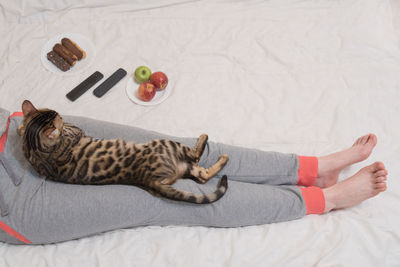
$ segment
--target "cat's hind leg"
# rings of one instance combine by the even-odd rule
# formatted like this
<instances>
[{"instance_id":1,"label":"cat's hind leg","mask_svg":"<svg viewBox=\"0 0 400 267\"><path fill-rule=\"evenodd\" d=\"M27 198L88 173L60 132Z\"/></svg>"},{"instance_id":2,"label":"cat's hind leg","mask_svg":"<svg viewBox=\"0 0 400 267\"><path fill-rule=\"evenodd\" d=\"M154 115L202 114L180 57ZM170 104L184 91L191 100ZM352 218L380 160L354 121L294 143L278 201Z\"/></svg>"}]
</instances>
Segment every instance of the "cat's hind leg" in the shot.
<instances>
[{"instance_id":1,"label":"cat's hind leg","mask_svg":"<svg viewBox=\"0 0 400 267\"><path fill-rule=\"evenodd\" d=\"M199 162L200 158L204 151L204 149L207 143L208 139L208 135L204 134L203 134L198 138L197 142L192 150L194 157L194 159L196 163Z\"/></svg>"},{"instance_id":2,"label":"cat's hind leg","mask_svg":"<svg viewBox=\"0 0 400 267\"><path fill-rule=\"evenodd\" d=\"M211 178L217 174L226 164L228 160L228 155L224 154L219 157L219 158L217 162L209 168L205 168L195 164L192 165L190 171L190 178L195 181L199 183L205 183Z\"/></svg>"}]
</instances>

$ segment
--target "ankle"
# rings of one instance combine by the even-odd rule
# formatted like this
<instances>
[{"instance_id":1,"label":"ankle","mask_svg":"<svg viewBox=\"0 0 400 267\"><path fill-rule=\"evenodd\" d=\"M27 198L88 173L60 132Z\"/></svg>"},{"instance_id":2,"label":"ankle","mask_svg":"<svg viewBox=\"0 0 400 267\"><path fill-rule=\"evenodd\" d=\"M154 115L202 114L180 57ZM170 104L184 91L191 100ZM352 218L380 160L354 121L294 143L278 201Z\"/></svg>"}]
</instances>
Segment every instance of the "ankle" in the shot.
<instances>
[{"instance_id":1,"label":"ankle","mask_svg":"<svg viewBox=\"0 0 400 267\"><path fill-rule=\"evenodd\" d=\"M318 157L318 176L324 176L328 175L333 172L337 172L341 170L347 166L351 164L351 162L344 157L342 156L347 152L343 151L342 152L338 152L324 156Z\"/></svg>"},{"instance_id":2,"label":"ankle","mask_svg":"<svg viewBox=\"0 0 400 267\"><path fill-rule=\"evenodd\" d=\"M325 171L326 167L326 156L321 156L323 157L317 157L318 167L318 171L317 176L319 177L323 175Z\"/></svg>"},{"instance_id":3,"label":"ankle","mask_svg":"<svg viewBox=\"0 0 400 267\"><path fill-rule=\"evenodd\" d=\"M324 213L330 212L331 211L335 209L337 205L336 206L337 200L337 196L334 184L333 186L327 188L323 188L322 191L323 194L325 199L325 206Z\"/></svg>"}]
</instances>

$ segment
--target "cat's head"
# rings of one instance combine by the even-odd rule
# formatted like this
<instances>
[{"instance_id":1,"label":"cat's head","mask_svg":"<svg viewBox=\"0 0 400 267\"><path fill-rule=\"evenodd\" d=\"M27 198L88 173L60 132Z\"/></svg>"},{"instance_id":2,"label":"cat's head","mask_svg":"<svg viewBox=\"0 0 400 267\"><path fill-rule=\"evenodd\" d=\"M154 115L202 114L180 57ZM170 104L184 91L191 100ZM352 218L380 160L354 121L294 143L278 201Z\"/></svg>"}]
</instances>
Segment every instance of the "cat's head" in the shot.
<instances>
[{"instance_id":1,"label":"cat's head","mask_svg":"<svg viewBox=\"0 0 400 267\"><path fill-rule=\"evenodd\" d=\"M63 121L60 115L56 112L52 110L48 109L36 109L30 101L26 100L22 104L22 111L24 115L22 123L18 128L18 133L24 140L28 145L35 149L39 144L46 146L51 146L57 143L61 135L63 126Z\"/></svg>"}]
</instances>

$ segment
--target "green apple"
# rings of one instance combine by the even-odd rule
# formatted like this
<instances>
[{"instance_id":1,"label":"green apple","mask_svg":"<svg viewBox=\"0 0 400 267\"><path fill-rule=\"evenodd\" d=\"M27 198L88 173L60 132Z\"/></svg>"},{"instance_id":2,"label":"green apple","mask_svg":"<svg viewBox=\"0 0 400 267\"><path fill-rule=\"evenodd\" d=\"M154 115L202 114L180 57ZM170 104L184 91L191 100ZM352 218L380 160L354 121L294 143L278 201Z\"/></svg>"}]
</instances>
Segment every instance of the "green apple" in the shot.
<instances>
[{"instance_id":1,"label":"green apple","mask_svg":"<svg viewBox=\"0 0 400 267\"><path fill-rule=\"evenodd\" d=\"M140 66L135 70L134 75L134 77L137 82L141 83L149 81L150 77L152 73L150 69L148 67L144 66Z\"/></svg>"}]
</instances>

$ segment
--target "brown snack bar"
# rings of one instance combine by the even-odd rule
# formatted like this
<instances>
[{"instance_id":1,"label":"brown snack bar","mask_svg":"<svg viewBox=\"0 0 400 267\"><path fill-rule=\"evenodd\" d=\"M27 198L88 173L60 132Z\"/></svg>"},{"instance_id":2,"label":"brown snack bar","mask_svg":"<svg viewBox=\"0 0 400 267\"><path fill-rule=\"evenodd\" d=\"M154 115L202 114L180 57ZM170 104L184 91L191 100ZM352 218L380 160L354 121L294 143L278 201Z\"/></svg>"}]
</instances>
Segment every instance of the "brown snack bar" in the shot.
<instances>
[{"instance_id":1,"label":"brown snack bar","mask_svg":"<svg viewBox=\"0 0 400 267\"><path fill-rule=\"evenodd\" d=\"M51 62L61 70L64 71L64 72L69 70L71 66L61 57L56 53L54 51L50 51L47 55L47 59Z\"/></svg>"},{"instance_id":2,"label":"brown snack bar","mask_svg":"<svg viewBox=\"0 0 400 267\"><path fill-rule=\"evenodd\" d=\"M74 66L77 60L77 55L76 57L73 53L63 46L61 44L57 43L58 44L54 45L53 50L55 52L65 60L72 66Z\"/></svg>"},{"instance_id":3,"label":"brown snack bar","mask_svg":"<svg viewBox=\"0 0 400 267\"><path fill-rule=\"evenodd\" d=\"M86 56L86 52L82 49L74 42L71 40L67 38L63 38L61 41L62 45L68 49L70 51L76 56L77 56L78 60L84 59Z\"/></svg>"}]
</instances>

